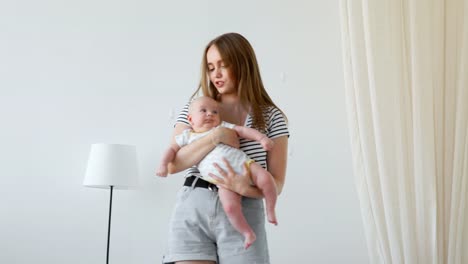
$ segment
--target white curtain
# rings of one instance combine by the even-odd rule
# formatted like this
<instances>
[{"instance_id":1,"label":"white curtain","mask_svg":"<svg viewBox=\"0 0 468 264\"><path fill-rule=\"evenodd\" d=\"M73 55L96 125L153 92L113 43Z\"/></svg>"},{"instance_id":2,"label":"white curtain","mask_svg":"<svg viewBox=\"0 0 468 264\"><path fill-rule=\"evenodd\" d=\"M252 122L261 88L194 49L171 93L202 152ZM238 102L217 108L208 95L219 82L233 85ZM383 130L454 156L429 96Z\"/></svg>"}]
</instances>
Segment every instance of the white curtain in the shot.
<instances>
[{"instance_id":1,"label":"white curtain","mask_svg":"<svg viewBox=\"0 0 468 264\"><path fill-rule=\"evenodd\" d=\"M468 264L468 210L467 206L468 162L468 0L340 0L343 50L348 113L356 186L358 191L369 253L370 263L443 264Z\"/></svg>"}]
</instances>

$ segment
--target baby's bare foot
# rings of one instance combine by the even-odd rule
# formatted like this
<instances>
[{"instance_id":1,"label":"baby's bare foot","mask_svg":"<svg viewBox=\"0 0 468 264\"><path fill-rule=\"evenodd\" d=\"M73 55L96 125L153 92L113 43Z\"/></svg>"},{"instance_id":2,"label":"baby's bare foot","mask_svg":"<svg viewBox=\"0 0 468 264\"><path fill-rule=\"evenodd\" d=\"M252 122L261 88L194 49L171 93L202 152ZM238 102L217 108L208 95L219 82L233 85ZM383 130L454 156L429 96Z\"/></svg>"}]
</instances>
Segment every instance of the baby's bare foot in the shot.
<instances>
[{"instance_id":1,"label":"baby's bare foot","mask_svg":"<svg viewBox=\"0 0 468 264\"><path fill-rule=\"evenodd\" d=\"M267 212L267 218L269 222L275 225L279 225L278 224L276 216L274 209L273 211Z\"/></svg>"},{"instance_id":2,"label":"baby's bare foot","mask_svg":"<svg viewBox=\"0 0 468 264\"><path fill-rule=\"evenodd\" d=\"M245 239L244 244L244 248L247 249L251 246L256 239L256 235L252 232L244 234Z\"/></svg>"}]
</instances>

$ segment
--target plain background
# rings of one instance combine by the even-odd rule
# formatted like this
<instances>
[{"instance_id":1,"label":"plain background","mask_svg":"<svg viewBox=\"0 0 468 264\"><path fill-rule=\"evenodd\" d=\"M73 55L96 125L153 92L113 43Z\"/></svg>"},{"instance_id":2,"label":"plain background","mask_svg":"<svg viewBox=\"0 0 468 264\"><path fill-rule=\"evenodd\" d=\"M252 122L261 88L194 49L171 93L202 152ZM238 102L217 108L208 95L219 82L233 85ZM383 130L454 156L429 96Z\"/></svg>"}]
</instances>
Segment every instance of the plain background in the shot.
<instances>
[{"instance_id":1,"label":"plain background","mask_svg":"<svg viewBox=\"0 0 468 264\"><path fill-rule=\"evenodd\" d=\"M337 1L211 1L87 0L75 1L53 0L18 0L0 2L0 263L42 263L47 264L104 263L106 250L109 191L81 186L91 143L116 143L137 145L140 187L136 190L115 190L114 195L110 257L111 263L160 263L166 244L168 223L177 191L183 180L180 173L165 179L155 177L154 172L163 150L168 144L175 116L198 85L202 52L207 41L225 32L239 32L249 39L256 51L265 85L273 99L288 115L291 135L286 185L278 203L279 226L267 226L272 263L368 263L364 232L353 175L345 108L345 95L341 55L339 9Z\"/></svg>"}]
</instances>

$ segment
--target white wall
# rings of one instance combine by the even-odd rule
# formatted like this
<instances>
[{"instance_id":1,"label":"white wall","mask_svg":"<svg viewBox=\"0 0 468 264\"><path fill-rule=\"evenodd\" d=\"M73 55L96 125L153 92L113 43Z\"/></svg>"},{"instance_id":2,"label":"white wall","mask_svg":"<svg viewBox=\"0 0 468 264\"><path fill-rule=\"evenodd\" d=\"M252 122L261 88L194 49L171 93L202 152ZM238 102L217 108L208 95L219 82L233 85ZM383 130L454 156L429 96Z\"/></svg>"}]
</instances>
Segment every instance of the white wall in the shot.
<instances>
[{"instance_id":1,"label":"white wall","mask_svg":"<svg viewBox=\"0 0 468 264\"><path fill-rule=\"evenodd\" d=\"M82 184L90 144L99 142L133 144L138 148L141 189L131 191L115 190L114 196L111 244L111 263L159 263L165 247L167 227L176 192L182 183L182 174L162 179L153 176L160 155L170 136L174 116L197 86L202 49L209 39L231 30L241 33L249 39L256 50L265 83L273 99L288 114L291 133L287 182L278 204L279 227L268 227L272 263L368 263L364 235L352 172L346 121L339 28L338 4L334 1L211 1L165 1L91 0L71 1L49 0L18 0L0 2L0 263L104 263L107 231L108 190L85 188Z\"/></svg>"}]
</instances>

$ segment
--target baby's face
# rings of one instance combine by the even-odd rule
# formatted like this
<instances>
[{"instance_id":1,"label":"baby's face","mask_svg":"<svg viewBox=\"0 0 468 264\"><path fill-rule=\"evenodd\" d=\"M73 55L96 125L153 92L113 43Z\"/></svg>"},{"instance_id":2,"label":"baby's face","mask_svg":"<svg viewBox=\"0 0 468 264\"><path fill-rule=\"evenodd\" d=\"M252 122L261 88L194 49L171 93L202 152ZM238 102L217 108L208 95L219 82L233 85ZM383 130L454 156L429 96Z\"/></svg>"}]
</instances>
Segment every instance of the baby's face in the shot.
<instances>
[{"instance_id":1,"label":"baby's face","mask_svg":"<svg viewBox=\"0 0 468 264\"><path fill-rule=\"evenodd\" d=\"M192 104L189 112L188 119L191 124L192 128L195 132L204 132L209 130L219 125L220 125L221 121L219 113L219 107L218 103L214 100L210 98L204 98L200 98L195 100Z\"/></svg>"}]
</instances>

